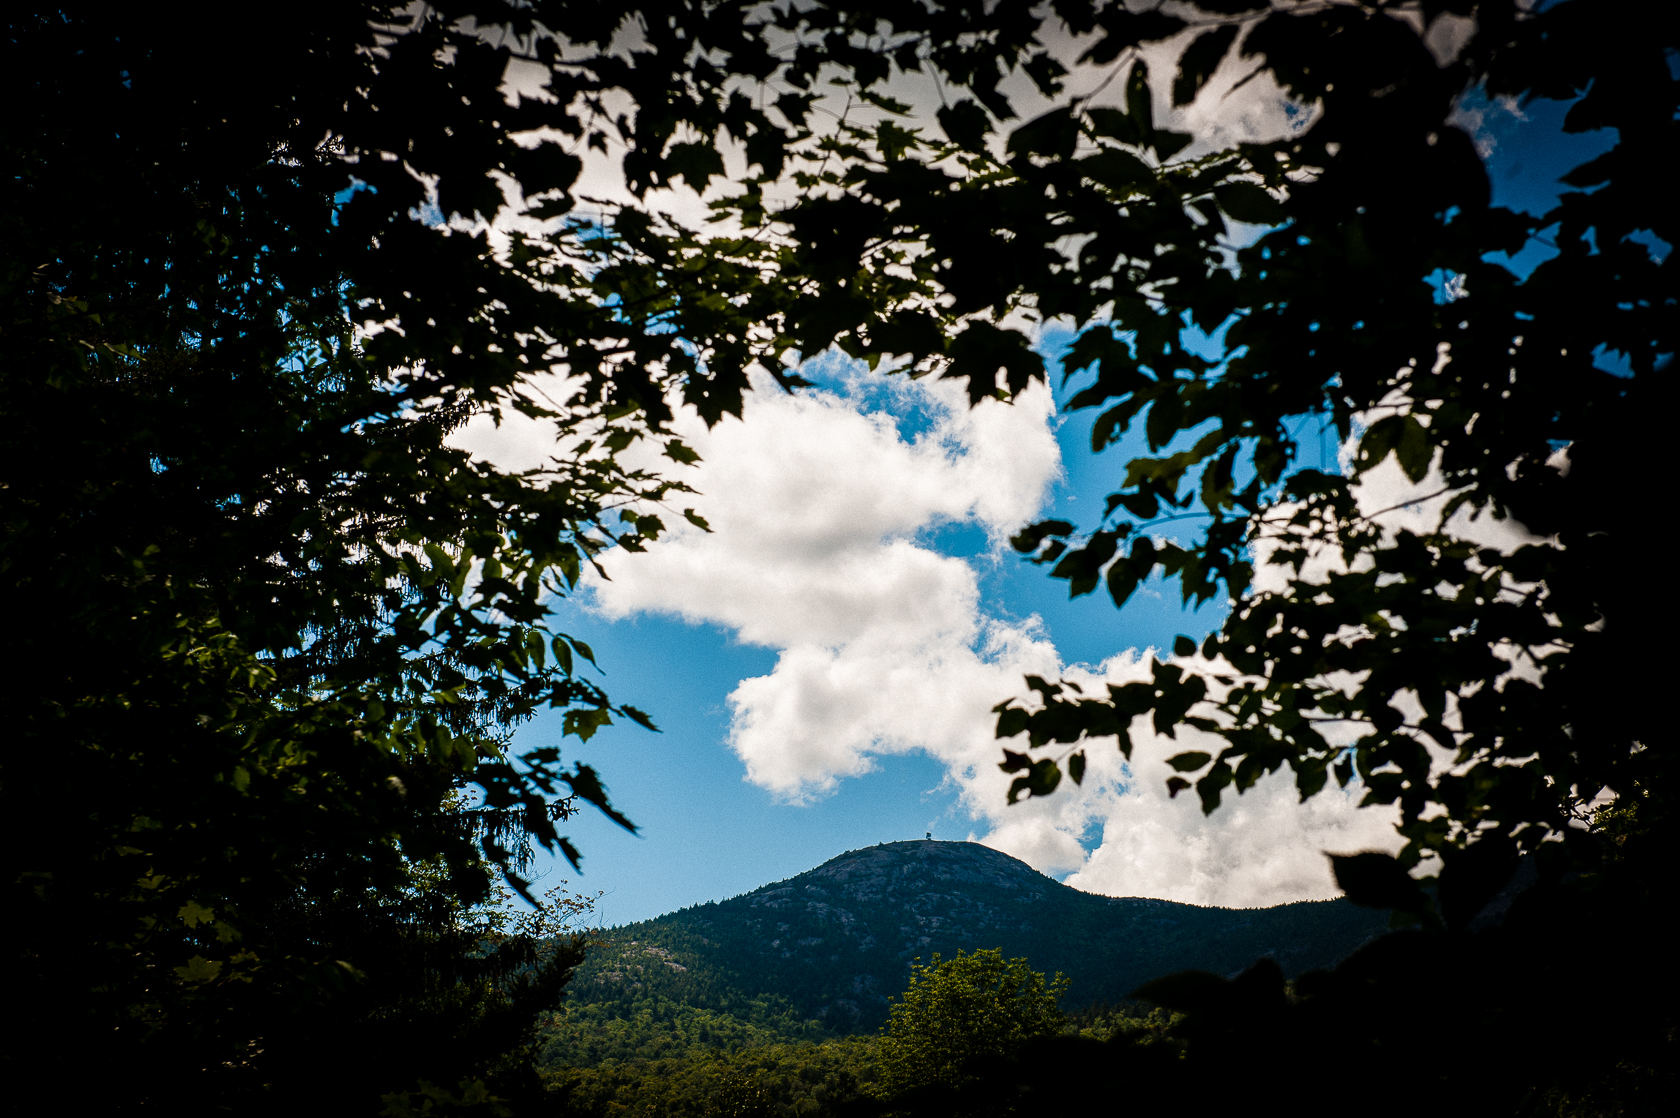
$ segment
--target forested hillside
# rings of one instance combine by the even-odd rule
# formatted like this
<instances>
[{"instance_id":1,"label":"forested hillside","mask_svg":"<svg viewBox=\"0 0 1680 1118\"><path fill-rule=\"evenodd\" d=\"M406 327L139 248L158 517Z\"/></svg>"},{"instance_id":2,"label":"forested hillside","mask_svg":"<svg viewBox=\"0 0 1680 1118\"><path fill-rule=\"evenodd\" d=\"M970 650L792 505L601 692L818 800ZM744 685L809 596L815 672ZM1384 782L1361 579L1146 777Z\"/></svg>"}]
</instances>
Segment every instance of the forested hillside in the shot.
<instances>
[{"instance_id":1,"label":"forested hillside","mask_svg":"<svg viewBox=\"0 0 1680 1118\"><path fill-rule=\"evenodd\" d=\"M789 1036L811 1031L872 1032L885 1020L889 996L903 990L912 959L999 947L1010 957L1025 956L1036 970L1065 973L1071 980L1067 1008L1122 1000L1148 979L1187 968L1234 974L1261 956L1274 957L1288 974L1332 964L1386 927L1386 914L1336 901L1299 903L1257 910L1206 908L1157 900L1097 897L1065 886L998 851L973 843L917 841L885 844L840 855L816 869L729 900L703 905L603 933L569 988L567 1019L592 1025L575 1043L598 1051L612 1020L629 1021L641 1011L661 1015L660 1004L723 1013Z\"/></svg>"},{"instance_id":2,"label":"forested hillside","mask_svg":"<svg viewBox=\"0 0 1680 1118\"><path fill-rule=\"evenodd\" d=\"M902 997L914 959L996 947L1042 971L1070 976L1068 1030L1098 1037L1164 1028L1167 1016L1107 1007L1152 977L1192 968L1235 974L1259 955L1271 955L1291 974L1335 962L1386 928L1385 914L1339 902L1308 902L1255 910L1205 908L1157 900L1093 896L1060 884L1008 855L974 843L898 842L845 853L810 871L733 898L599 933L560 1010L545 1018L540 1063L550 1084L576 1114L703 1115L715 1108L784 1113L828 1112L863 1093L877 1079L875 1034L886 1019L890 998Z\"/></svg>"}]
</instances>

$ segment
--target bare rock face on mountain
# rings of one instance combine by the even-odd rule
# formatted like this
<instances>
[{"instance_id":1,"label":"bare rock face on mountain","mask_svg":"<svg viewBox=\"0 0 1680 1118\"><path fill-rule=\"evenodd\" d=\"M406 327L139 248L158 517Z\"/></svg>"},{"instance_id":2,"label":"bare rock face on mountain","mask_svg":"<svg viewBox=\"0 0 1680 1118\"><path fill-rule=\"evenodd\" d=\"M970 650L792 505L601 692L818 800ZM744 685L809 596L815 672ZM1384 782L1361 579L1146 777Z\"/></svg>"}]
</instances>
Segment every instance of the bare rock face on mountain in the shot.
<instances>
[{"instance_id":1,"label":"bare rock face on mountain","mask_svg":"<svg viewBox=\"0 0 1680 1118\"><path fill-rule=\"evenodd\" d=\"M573 1000L633 1003L649 996L724 1010L766 997L787 1002L790 1013L845 1031L876 1028L885 1017L889 996L904 990L911 961L990 947L1028 958L1034 968L1071 977L1070 1006L1120 1000L1150 978L1186 968L1233 974L1267 954L1291 974L1334 962L1386 927L1386 915L1338 901L1301 903L1254 910L1206 908L1150 899L1100 897L1064 886L1012 857L972 842L909 841L851 851L798 876L725 901L703 905L606 933L570 987Z\"/></svg>"}]
</instances>

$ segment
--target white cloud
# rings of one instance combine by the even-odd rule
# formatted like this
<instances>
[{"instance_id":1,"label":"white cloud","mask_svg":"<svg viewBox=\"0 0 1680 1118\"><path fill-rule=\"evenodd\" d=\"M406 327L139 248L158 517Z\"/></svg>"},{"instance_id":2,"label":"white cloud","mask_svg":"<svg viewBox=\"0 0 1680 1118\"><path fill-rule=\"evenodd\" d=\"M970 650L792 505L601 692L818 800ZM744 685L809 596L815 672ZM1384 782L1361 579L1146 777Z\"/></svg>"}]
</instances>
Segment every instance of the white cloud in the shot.
<instances>
[{"instance_id":1,"label":"white cloud","mask_svg":"<svg viewBox=\"0 0 1680 1118\"><path fill-rule=\"evenodd\" d=\"M1143 896L1231 907L1255 907L1338 896L1324 853L1380 849L1396 852L1401 844L1393 828L1397 813L1387 809L1356 807L1361 788L1329 789L1301 804L1287 771L1265 777L1241 796L1229 796L1211 820L1202 816L1192 792L1170 801L1163 786L1169 771L1162 758L1175 747L1131 768L1137 777L1132 788L1103 819L1102 843L1067 883L1087 891L1119 896Z\"/></svg>"},{"instance_id":2,"label":"white cloud","mask_svg":"<svg viewBox=\"0 0 1680 1118\"><path fill-rule=\"evenodd\" d=\"M856 393L888 393L899 410L918 410L932 417L926 430L905 439L889 412L865 413L846 397L831 393L788 395L763 385L747 399L744 422L728 418L710 431L688 415L678 425L705 462L696 472L696 508L712 525L710 534L686 527L644 554L613 556L605 563L612 580L594 585L595 603L610 618L649 610L729 627L744 641L780 650L772 674L743 681L733 694L731 744L746 764L748 778L795 802L831 791L839 779L870 770L875 755L923 749L952 765L963 761L998 697L1015 689L1023 671L1055 671L1055 653L1033 625L1011 625L984 616L974 566L936 550L921 538L927 530L950 524L978 524L995 543L1038 511L1060 468L1047 389L1035 387L1011 407L990 401L971 411L958 385L894 380L857 372L851 384Z\"/></svg>"},{"instance_id":3,"label":"white cloud","mask_svg":"<svg viewBox=\"0 0 1680 1118\"><path fill-rule=\"evenodd\" d=\"M986 554L971 561L939 552L927 532L948 525L979 527L1000 551L1008 533L1040 513L1061 469L1049 393L1037 387L1011 406L989 401L971 410L959 385L882 376L855 369L841 391L788 395L764 384L747 398L744 420L726 419L710 432L689 413L678 420L682 435L705 459L687 480L704 492L692 502L713 528L710 535L684 525L645 553L608 556L609 581L593 584L594 605L610 619L652 611L725 627L747 642L778 650L773 671L741 682L730 696L730 742L751 781L790 801L803 802L833 793L885 755L921 751L940 761L980 840L1089 891L1241 906L1336 895L1322 852L1394 846L1390 813L1356 810L1350 796L1332 791L1299 806L1286 773L1276 774L1205 818L1194 795L1167 798L1165 756L1197 744L1191 730L1174 743L1144 733L1129 765L1109 740L1088 745L1089 769L1082 788L1067 781L1054 796L1009 806L990 707L1021 690L1023 673L1070 677L1092 686L1146 675L1147 653L1125 652L1096 669L1065 666L1038 620L1003 621L981 596L978 565L1013 557ZM532 464L549 452L541 425L516 421L498 430L469 428L462 443L507 464ZM907 436L896 417L920 416L923 428ZM1082 839L1101 836L1089 854ZM873 412L858 401L887 402Z\"/></svg>"},{"instance_id":4,"label":"white cloud","mask_svg":"<svg viewBox=\"0 0 1680 1118\"><path fill-rule=\"evenodd\" d=\"M1155 734L1144 719L1134 723L1132 756L1127 762L1110 739L1086 745L1088 768L1082 787L1067 783L1048 799L988 813L996 828L984 841L1048 871L1074 870L1065 882L1087 891L1117 896L1149 896L1195 904L1251 907L1338 896L1324 853L1399 848L1393 809L1357 807L1360 788L1329 789L1301 805L1287 769L1264 777L1240 797L1228 791L1223 804L1210 816L1204 816L1194 791L1172 798L1167 792L1168 756L1190 749L1217 751L1223 741L1184 726L1174 738ZM1124 683L1150 677L1149 651L1128 650L1093 671L1074 668L1063 676L1098 694L1105 682ZM1088 856L1077 840L1087 828L1100 829L1100 839ZM974 806L1003 803L1000 788L989 788Z\"/></svg>"}]
</instances>

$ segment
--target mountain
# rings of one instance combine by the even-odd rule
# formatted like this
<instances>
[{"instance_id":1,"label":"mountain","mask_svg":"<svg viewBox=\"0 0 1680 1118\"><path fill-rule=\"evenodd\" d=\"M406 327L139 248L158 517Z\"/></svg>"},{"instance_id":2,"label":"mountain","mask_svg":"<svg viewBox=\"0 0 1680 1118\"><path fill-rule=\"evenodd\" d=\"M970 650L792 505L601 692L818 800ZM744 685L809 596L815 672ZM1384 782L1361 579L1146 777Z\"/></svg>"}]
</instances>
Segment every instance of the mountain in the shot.
<instances>
[{"instance_id":1,"label":"mountain","mask_svg":"<svg viewBox=\"0 0 1680 1118\"><path fill-rule=\"evenodd\" d=\"M1388 915L1337 900L1241 910L1202 907L1159 900L1095 896L1063 885L1009 856L973 842L907 841L847 852L812 870L728 900L702 905L605 932L568 987L568 1005L626 1014L658 1001L733 1014L819 1022L837 1032L874 1031L886 1018L889 997L905 989L912 960L998 947L1009 957L1024 956L1040 971L1064 973L1072 980L1068 1008L1123 1000L1138 984L1186 968L1233 975L1264 955L1274 958L1289 975L1331 964L1386 928Z\"/></svg>"}]
</instances>

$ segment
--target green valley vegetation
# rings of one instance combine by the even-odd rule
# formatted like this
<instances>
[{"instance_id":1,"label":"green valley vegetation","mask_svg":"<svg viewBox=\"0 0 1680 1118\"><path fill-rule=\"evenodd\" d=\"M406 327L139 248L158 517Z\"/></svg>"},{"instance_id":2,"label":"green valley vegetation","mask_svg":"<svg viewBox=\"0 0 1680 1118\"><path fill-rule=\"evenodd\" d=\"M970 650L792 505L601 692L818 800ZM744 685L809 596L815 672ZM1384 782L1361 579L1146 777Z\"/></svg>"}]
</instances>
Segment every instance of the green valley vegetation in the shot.
<instances>
[{"instance_id":1,"label":"green valley vegetation","mask_svg":"<svg viewBox=\"0 0 1680 1118\"><path fill-rule=\"evenodd\" d=\"M832 1114L868 1098L876 1081L876 1040L864 1037L832 1038L821 1041L772 1040L733 1050L701 1043L679 1052L663 1045L656 1026L647 1036L651 1048L664 1054L616 1059L592 1068L545 1068L543 1073L557 1110L595 1116L731 1115L749 1113L767 1118L790 1118L794 1115Z\"/></svg>"},{"instance_id":2,"label":"green valley vegetation","mask_svg":"<svg viewBox=\"0 0 1680 1118\"><path fill-rule=\"evenodd\" d=\"M875 1034L834 1035L815 1021L801 1021L761 1000L743 1008L740 1016L650 998L629 1018L614 1016L601 1005L573 1005L544 1022L543 1074L560 1107L588 1115L761 1115L765 1118L834 1114L881 1105L899 1108L918 1098L937 1100L975 1081L965 1070L978 1061L1006 1061L1034 1038L1057 1036L1131 1044L1176 1043L1170 1029L1182 1017L1142 1005L1092 1007L1066 1015L1057 1000L1067 985L1031 969L1024 959L1005 960L998 950L981 950L952 959L911 962L909 987L893 999L890 1021Z\"/></svg>"},{"instance_id":3,"label":"green valley vegetation","mask_svg":"<svg viewBox=\"0 0 1680 1118\"><path fill-rule=\"evenodd\" d=\"M911 841L853 850L815 869L735 898L596 934L559 1010L541 1019L539 1064L546 1080L571 1108L592 1114L708 1114L719 1092L733 1091L776 1115L830 1112L849 1101L893 1098L915 1088L961 1086L952 1076L975 1056L1001 1061L1033 1037L1057 1035L1132 1044L1164 1039L1175 1016L1126 998L1146 978L1192 967L1235 975L1261 953L1280 959L1291 974L1332 964L1384 931L1387 917L1337 900L1241 911L1089 895L1064 886L1003 853L973 843ZM1047 981L1043 973L1066 967L1070 976Z\"/></svg>"},{"instance_id":4,"label":"green valley vegetation","mask_svg":"<svg viewBox=\"0 0 1680 1118\"><path fill-rule=\"evenodd\" d=\"M1067 992L1068 980L1059 975L1047 982L1044 975L1031 969L1024 958L1006 960L1000 950L984 949L943 961L936 952L929 964L912 966L909 988L891 1008L886 1031L877 1048L878 1091L888 1099L930 1086L957 1089L979 1079L986 1065L1010 1058L1029 1040L1059 1035L1067 1024L1058 999Z\"/></svg>"}]
</instances>

